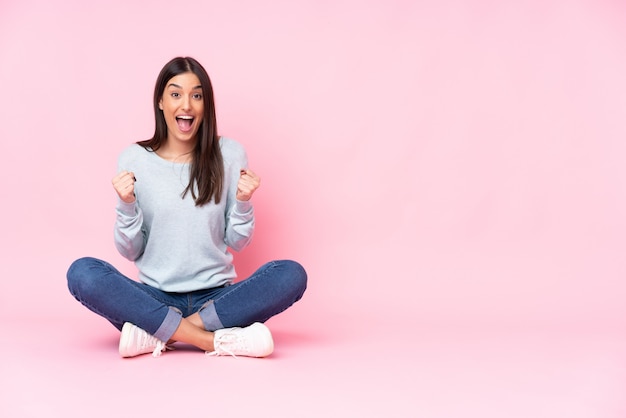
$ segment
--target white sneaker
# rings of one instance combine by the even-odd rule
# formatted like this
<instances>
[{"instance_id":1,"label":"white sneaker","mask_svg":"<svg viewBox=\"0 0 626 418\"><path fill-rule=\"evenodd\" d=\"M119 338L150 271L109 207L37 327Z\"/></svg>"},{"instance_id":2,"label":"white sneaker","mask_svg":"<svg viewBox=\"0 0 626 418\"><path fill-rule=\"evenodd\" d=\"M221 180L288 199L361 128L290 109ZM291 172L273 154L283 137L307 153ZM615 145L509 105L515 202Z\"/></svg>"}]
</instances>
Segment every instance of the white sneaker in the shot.
<instances>
[{"instance_id":1,"label":"white sneaker","mask_svg":"<svg viewBox=\"0 0 626 418\"><path fill-rule=\"evenodd\" d=\"M272 336L270 331L263 323L256 323L244 328L227 328L214 331L214 351L206 354L214 356L230 355L234 357L238 355L252 357L265 357L269 355L273 352L274 345Z\"/></svg>"},{"instance_id":2,"label":"white sneaker","mask_svg":"<svg viewBox=\"0 0 626 418\"><path fill-rule=\"evenodd\" d=\"M152 352L153 357L158 357L167 348L166 343L159 340L142 329L131 323L125 322L123 326L120 339L119 348L119 352L122 357L131 357Z\"/></svg>"}]
</instances>

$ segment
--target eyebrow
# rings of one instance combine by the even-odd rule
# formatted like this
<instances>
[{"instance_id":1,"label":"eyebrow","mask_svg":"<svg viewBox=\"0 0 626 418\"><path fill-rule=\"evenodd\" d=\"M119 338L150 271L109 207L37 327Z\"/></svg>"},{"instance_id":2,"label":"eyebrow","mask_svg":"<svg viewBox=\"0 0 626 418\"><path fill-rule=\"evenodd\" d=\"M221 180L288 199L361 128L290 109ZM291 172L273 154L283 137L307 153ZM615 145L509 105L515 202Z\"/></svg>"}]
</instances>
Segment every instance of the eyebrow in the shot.
<instances>
[{"instance_id":1,"label":"eyebrow","mask_svg":"<svg viewBox=\"0 0 626 418\"><path fill-rule=\"evenodd\" d=\"M173 87L177 88L182 89L182 86L178 85L174 83L170 83L167 87ZM200 85L194 86L192 90L200 89L203 87Z\"/></svg>"}]
</instances>

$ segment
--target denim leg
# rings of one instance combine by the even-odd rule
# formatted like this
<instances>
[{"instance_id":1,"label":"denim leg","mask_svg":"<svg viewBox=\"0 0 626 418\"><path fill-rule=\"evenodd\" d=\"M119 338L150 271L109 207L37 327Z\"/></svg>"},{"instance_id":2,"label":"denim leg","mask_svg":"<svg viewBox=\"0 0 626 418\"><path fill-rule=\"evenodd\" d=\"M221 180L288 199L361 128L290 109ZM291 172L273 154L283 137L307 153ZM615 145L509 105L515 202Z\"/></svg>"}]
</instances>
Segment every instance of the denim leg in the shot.
<instances>
[{"instance_id":1,"label":"denim leg","mask_svg":"<svg viewBox=\"0 0 626 418\"><path fill-rule=\"evenodd\" d=\"M68 287L72 295L87 308L111 322L115 327L121 330L124 322L131 322L163 341L167 341L178 327L182 318L180 311L171 308L167 302L168 294L144 284L134 281L123 275L110 264L94 258L87 257L76 260L70 267L67 273Z\"/></svg>"},{"instance_id":2,"label":"denim leg","mask_svg":"<svg viewBox=\"0 0 626 418\"><path fill-rule=\"evenodd\" d=\"M263 322L283 311L301 299L307 285L307 274L303 267L296 262L287 260L269 262L261 267L247 279L219 290L210 301L204 304L199 313L207 330L211 331L225 327L244 327L256 322Z\"/></svg>"}]
</instances>

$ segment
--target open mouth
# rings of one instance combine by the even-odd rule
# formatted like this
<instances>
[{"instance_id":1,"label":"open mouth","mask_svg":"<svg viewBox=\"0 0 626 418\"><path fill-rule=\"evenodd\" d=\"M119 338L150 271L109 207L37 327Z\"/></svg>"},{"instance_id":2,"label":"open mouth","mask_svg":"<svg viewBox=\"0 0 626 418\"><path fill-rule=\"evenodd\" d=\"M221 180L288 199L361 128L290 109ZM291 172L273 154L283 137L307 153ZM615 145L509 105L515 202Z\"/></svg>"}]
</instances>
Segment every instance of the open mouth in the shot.
<instances>
[{"instance_id":1,"label":"open mouth","mask_svg":"<svg viewBox=\"0 0 626 418\"><path fill-rule=\"evenodd\" d=\"M176 119L179 129L184 132L190 131L194 120L194 117L185 115L180 115L182 116L177 116Z\"/></svg>"}]
</instances>

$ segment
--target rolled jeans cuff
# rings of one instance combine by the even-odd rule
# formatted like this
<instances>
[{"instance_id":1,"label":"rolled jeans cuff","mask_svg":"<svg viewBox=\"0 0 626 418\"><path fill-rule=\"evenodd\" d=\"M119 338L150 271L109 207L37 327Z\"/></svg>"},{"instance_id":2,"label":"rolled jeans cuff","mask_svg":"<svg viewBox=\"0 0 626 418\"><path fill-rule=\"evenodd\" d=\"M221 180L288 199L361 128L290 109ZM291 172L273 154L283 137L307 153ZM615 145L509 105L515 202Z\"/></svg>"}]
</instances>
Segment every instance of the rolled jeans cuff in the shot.
<instances>
[{"instance_id":1,"label":"rolled jeans cuff","mask_svg":"<svg viewBox=\"0 0 626 418\"><path fill-rule=\"evenodd\" d=\"M155 337L161 341L168 342L171 338L179 326L182 320L182 313L177 310L177 309L170 307L166 316L162 323L157 330L153 335Z\"/></svg>"},{"instance_id":2,"label":"rolled jeans cuff","mask_svg":"<svg viewBox=\"0 0 626 418\"><path fill-rule=\"evenodd\" d=\"M209 331L213 331L224 328L224 326L218 316L215 307L213 300L210 300L203 305L198 312L201 319L202 319L205 330Z\"/></svg>"}]
</instances>

